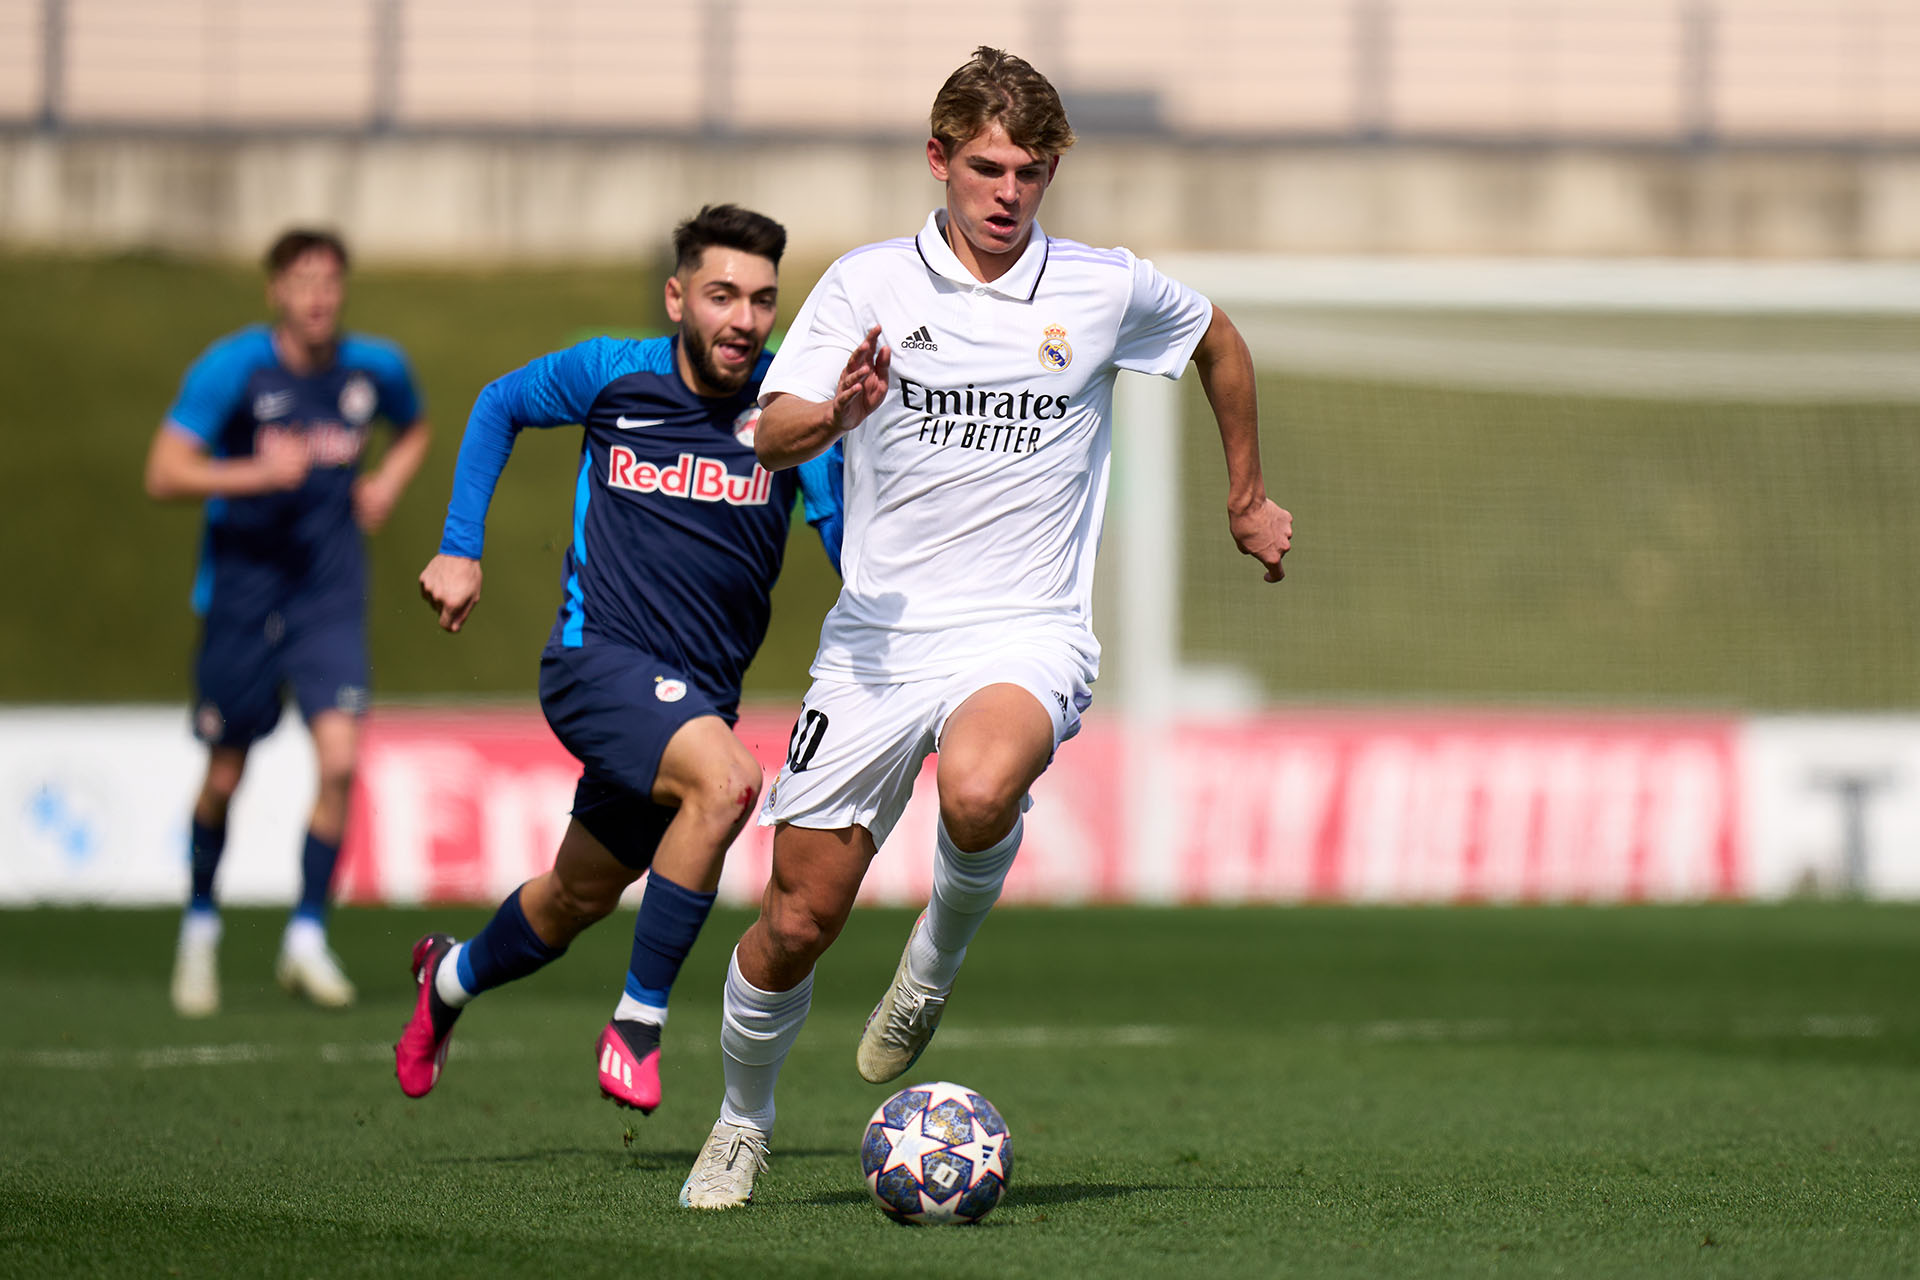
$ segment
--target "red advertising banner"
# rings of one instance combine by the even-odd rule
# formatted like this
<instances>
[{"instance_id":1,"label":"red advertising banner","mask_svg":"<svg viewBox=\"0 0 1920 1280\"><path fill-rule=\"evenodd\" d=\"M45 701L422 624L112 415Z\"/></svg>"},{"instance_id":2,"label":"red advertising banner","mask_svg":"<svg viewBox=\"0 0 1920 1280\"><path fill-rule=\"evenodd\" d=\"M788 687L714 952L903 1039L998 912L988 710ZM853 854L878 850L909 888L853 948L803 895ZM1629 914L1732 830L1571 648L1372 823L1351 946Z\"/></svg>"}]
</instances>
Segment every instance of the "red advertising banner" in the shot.
<instances>
[{"instance_id":1,"label":"red advertising banner","mask_svg":"<svg viewBox=\"0 0 1920 1280\"><path fill-rule=\"evenodd\" d=\"M1734 721L1729 719L1338 714L1273 715L1237 725L1183 726L1171 757L1178 803L1177 897L1190 901L1610 901L1728 896L1740 892L1742 868Z\"/></svg>"},{"instance_id":2,"label":"red advertising banner","mask_svg":"<svg viewBox=\"0 0 1920 1280\"><path fill-rule=\"evenodd\" d=\"M1624 901L1736 896L1747 889L1734 720L1683 716L1286 713L1218 723L1187 722L1155 741L1129 740L1120 721L1092 719L1036 786L1025 841L1006 890L1006 901ZM537 711L435 713L384 709L369 720L339 889L344 900L370 902L493 901L549 865L568 816L578 766L554 740ZM930 883L936 807L930 761L907 812L867 878L866 901L923 903ZM721 893L730 901L756 901L771 863L771 831L751 825L731 851ZM784 755L792 711L750 710L737 729L772 778Z\"/></svg>"}]
</instances>

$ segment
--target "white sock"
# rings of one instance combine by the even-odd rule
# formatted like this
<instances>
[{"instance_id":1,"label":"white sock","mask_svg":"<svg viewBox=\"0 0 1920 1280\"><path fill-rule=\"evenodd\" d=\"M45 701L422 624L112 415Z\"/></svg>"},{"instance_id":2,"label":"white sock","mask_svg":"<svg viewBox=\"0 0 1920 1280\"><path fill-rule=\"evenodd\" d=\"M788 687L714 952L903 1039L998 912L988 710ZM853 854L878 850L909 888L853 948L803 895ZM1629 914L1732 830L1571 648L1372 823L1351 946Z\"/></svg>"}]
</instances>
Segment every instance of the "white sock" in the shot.
<instances>
[{"instance_id":1,"label":"white sock","mask_svg":"<svg viewBox=\"0 0 1920 1280\"><path fill-rule=\"evenodd\" d=\"M326 950L327 936L324 926L314 919L304 916L295 916L288 921L283 937L283 949L296 954L311 955Z\"/></svg>"},{"instance_id":2,"label":"white sock","mask_svg":"<svg viewBox=\"0 0 1920 1280\"><path fill-rule=\"evenodd\" d=\"M775 1119L774 1091L779 1071L798 1036L810 1008L812 981L811 973L789 992L765 992L749 983L741 974L736 951L729 965L724 993L721 1041L726 1091L719 1118L728 1124L750 1126L770 1135Z\"/></svg>"},{"instance_id":3,"label":"white sock","mask_svg":"<svg viewBox=\"0 0 1920 1280\"><path fill-rule=\"evenodd\" d=\"M466 944L460 942L443 957L434 975L436 992L443 1003L453 1008L464 1008L477 994L468 991L460 984L458 963Z\"/></svg>"},{"instance_id":4,"label":"white sock","mask_svg":"<svg viewBox=\"0 0 1920 1280\"><path fill-rule=\"evenodd\" d=\"M198 945L217 945L221 938L223 927L221 918L216 911L196 910L190 909L183 915L180 940Z\"/></svg>"},{"instance_id":5,"label":"white sock","mask_svg":"<svg viewBox=\"0 0 1920 1280\"><path fill-rule=\"evenodd\" d=\"M909 941L907 971L911 980L936 992L950 989L962 965L966 949L999 896L1024 834L1024 818L1017 818L1012 830L996 844L978 852L962 852L953 842L942 821L937 826L933 888L923 925L915 929Z\"/></svg>"},{"instance_id":6,"label":"white sock","mask_svg":"<svg viewBox=\"0 0 1920 1280\"><path fill-rule=\"evenodd\" d=\"M668 1010L664 1007L646 1004L624 992L614 1014L615 1021L630 1021L651 1023L662 1028L666 1025L668 1018Z\"/></svg>"}]
</instances>

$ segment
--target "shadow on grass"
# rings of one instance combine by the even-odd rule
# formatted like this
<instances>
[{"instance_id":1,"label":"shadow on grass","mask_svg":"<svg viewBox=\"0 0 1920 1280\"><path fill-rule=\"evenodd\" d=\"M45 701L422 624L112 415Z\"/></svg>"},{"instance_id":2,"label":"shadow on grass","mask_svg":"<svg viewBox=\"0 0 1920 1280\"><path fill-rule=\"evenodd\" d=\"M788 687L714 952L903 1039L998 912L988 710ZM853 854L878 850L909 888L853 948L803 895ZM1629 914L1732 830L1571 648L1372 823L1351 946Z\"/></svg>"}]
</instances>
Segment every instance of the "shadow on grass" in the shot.
<instances>
[{"instance_id":1,"label":"shadow on grass","mask_svg":"<svg viewBox=\"0 0 1920 1280\"><path fill-rule=\"evenodd\" d=\"M1238 1184L1167 1184L1145 1183L1116 1184L1073 1182L1033 1186L1016 1183L1007 1192L1006 1205L1021 1208L1060 1205L1084 1201L1111 1200L1139 1193L1190 1193L1194 1194L1269 1193L1281 1190L1278 1186ZM796 1202L811 1206L828 1206L870 1203L871 1196L864 1190L821 1193Z\"/></svg>"},{"instance_id":2,"label":"shadow on grass","mask_svg":"<svg viewBox=\"0 0 1920 1280\"><path fill-rule=\"evenodd\" d=\"M436 1165L507 1165L581 1158L603 1159L610 1163L648 1168L679 1167L690 1168L699 1153L697 1149L676 1150L587 1148L571 1147L498 1154L447 1155L425 1159L422 1163ZM844 1157L845 1151L827 1149L795 1149L781 1151L779 1155L797 1158Z\"/></svg>"},{"instance_id":3,"label":"shadow on grass","mask_svg":"<svg viewBox=\"0 0 1920 1280\"><path fill-rule=\"evenodd\" d=\"M637 1153L600 1148L590 1149L576 1148L548 1149L506 1154L486 1155L450 1155L427 1159L422 1163L440 1165L505 1165L572 1158L587 1157L603 1158L612 1161L624 1160ZM649 1153L656 1158L664 1159L675 1153ZM686 1159L693 1159L690 1153Z\"/></svg>"},{"instance_id":4,"label":"shadow on grass","mask_svg":"<svg viewBox=\"0 0 1920 1280\"><path fill-rule=\"evenodd\" d=\"M1040 1185L1022 1185L1016 1182L1008 1192L1009 1202L1025 1206L1061 1205L1083 1201L1116 1199L1138 1193L1180 1193L1212 1195L1238 1193L1268 1193L1280 1190L1278 1186L1239 1184L1191 1183L1171 1184L1146 1182L1122 1184L1071 1182Z\"/></svg>"}]
</instances>

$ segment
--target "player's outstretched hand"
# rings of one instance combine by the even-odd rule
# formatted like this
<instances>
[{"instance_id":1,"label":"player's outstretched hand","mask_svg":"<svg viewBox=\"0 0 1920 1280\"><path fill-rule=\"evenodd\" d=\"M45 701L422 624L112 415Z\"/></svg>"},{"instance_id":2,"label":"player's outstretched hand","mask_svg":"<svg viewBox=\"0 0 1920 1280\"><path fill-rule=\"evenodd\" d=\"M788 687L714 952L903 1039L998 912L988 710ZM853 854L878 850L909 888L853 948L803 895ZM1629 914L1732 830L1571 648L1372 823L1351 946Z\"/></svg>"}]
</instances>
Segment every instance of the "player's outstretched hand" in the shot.
<instances>
[{"instance_id":1,"label":"player's outstretched hand","mask_svg":"<svg viewBox=\"0 0 1920 1280\"><path fill-rule=\"evenodd\" d=\"M841 434L858 426L883 400L887 391L892 351L880 342L880 328L876 325L869 330L860 344L851 352L839 378L832 410L834 433Z\"/></svg>"},{"instance_id":2,"label":"player's outstretched hand","mask_svg":"<svg viewBox=\"0 0 1920 1280\"><path fill-rule=\"evenodd\" d=\"M479 560L438 553L427 565L419 579L422 598L438 613L439 626L451 633L458 633L481 596L482 570Z\"/></svg>"},{"instance_id":3,"label":"player's outstretched hand","mask_svg":"<svg viewBox=\"0 0 1920 1280\"><path fill-rule=\"evenodd\" d=\"M1270 500L1264 500L1260 506L1243 515L1230 513L1230 530L1242 553L1255 557L1266 569L1265 581L1278 583L1284 576L1283 557L1291 547L1292 531L1292 516Z\"/></svg>"}]
</instances>

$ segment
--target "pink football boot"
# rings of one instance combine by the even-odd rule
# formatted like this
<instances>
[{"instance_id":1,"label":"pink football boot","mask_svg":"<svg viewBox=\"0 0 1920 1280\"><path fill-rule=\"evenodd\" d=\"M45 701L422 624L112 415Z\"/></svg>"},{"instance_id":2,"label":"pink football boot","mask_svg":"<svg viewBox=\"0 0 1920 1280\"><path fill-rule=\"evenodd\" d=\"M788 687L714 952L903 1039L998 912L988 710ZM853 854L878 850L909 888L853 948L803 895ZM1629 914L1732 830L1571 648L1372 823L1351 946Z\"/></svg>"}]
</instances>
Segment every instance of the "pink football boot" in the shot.
<instances>
[{"instance_id":1,"label":"pink football boot","mask_svg":"<svg viewBox=\"0 0 1920 1280\"><path fill-rule=\"evenodd\" d=\"M415 1098L423 1097L434 1088L448 1052L451 1031L460 1011L439 999L434 980L439 964L456 943L450 935L430 934L417 941L412 953L412 971L419 989L415 1008L395 1048L395 1071L404 1095Z\"/></svg>"},{"instance_id":2,"label":"pink football boot","mask_svg":"<svg viewBox=\"0 0 1920 1280\"><path fill-rule=\"evenodd\" d=\"M659 1026L651 1023L615 1020L609 1023L600 1037L597 1053L599 1087L604 1096L618 1105L650 1113L660 1104L662 1093L659 1072Z\"/></svg>"}]
</instances>

